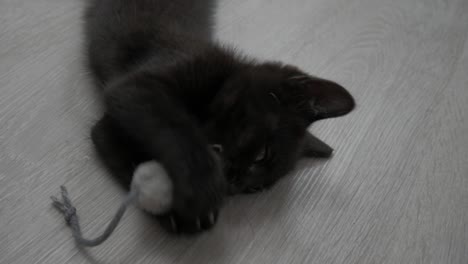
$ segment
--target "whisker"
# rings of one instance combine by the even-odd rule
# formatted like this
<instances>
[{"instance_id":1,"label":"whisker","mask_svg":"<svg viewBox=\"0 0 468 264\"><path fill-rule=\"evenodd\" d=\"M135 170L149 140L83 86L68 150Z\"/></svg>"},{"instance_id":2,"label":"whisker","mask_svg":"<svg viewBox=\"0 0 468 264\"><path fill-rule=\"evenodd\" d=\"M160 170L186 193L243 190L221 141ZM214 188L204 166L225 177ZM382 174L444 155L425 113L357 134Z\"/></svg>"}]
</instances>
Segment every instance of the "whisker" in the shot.
<instances>
[{"instance_id":1,"label":"whisker","mask_svg":"<svg viewBox=\"0 0 468 264\"><path fill-rule=\"evenodd\" d=\"M281 104L280 100L278 98L275 93L271 92L270 91L269 95L274 98L275 101L279 104Z\"/></svg>"},{"instance_id":2,"label":"whisker","mask_svg":"<svg viewBox=\"0 0 468 264\"><path fill-rule=\"evenodd\" d=\"M289 80L299 80L310 79L309 76L305 75L297 75L299 76L294 76L289 78Z\"/></svg>"}]
</instances>

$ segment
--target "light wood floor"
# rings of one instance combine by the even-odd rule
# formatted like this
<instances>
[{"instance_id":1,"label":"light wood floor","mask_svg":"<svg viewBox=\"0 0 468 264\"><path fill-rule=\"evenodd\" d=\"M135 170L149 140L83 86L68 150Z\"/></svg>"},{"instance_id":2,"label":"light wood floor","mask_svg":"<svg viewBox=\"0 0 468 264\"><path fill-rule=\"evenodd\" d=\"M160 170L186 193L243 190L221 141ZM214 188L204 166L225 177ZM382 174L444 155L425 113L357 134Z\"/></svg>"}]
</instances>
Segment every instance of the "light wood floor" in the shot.
<instances>
[{"instance_id":1,"label":"light wood floor","mask_svg":"<svg viewBox=\"0 0 468 264\"><path fill-rule=\"evenodd\" d=\"M110 240L100 247L85 251L78 251L63 220L50 205L49 195L57 194L60 184L67 185L79 211L86 235L90 236L101 230L124 196L123 192L97 162L89 138L89 128L100 112L84 67L81 49L81 15L84 0L0 0L0 263L30 264L37 263L289 263L421 263L468 264L468 41L468 0L225 0L220 3L218 25L219 38L237 46L256 57L280 60L298 65L310 73L338 81L350 90L357 100L358 108L347 117L319 122L310 128L336 149L333 159L301 161L295 172L270 191L259 195L232 198L228 203L215 230L195 238L175 238L164 233L156 223L133 207Z\"/></svg>"}]
</instances>

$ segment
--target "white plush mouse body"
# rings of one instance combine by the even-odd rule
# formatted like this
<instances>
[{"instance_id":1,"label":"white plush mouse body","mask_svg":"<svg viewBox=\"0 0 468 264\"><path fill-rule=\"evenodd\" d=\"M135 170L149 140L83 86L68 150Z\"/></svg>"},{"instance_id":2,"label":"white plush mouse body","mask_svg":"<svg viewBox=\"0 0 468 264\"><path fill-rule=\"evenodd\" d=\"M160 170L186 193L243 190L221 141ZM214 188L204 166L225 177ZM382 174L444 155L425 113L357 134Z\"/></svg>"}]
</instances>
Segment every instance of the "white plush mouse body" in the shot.
<instances>
[{"instance_id":1,"label":"white plush mouse body","mask_svg":"<svg viewBox=\"0 0 468 264\"><path fill-rule=\"evenodd\" d=\"M147 212L157 215L165 213L171 208L173 199L173 187L172 182L163 166L158 162L153 160L147 162L141 163L136 169L133 176L131 186L132 191L136 191L136 205Z\"/></svg>"}]
</instances>

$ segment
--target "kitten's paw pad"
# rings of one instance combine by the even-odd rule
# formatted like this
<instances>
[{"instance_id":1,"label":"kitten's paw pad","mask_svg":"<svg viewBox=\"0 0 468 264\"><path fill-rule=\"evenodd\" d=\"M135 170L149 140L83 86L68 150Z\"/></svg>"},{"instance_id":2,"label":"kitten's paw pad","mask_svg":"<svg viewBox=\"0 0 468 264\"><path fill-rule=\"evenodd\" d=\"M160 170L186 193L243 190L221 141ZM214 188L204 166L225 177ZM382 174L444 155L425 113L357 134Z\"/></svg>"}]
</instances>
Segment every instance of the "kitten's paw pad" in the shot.
<instances>
[{"instance_id":1,"label":"kitten's paw pad","mask_svg":"<svg viewBox=\"0 0 468 264\"><path fill-rule=\"evenodd\" d=\"M179 234L194 234L199 233L212 228L216 224L218 216L218 211L212 211L203 216L197 217L193 219L190 219L179 217L175 214L171 214L164 216L160 218L161 224L166 230L172 233Z\"/></svg>"}]
</instances>

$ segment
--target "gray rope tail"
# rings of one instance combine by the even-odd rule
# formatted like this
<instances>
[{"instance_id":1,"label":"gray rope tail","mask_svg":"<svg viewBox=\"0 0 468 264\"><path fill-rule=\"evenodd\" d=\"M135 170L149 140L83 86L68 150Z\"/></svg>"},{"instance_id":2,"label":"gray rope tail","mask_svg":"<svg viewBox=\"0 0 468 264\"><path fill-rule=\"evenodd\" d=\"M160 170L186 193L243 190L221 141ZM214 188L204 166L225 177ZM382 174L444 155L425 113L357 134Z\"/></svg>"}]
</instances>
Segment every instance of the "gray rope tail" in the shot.
<instances>
[{"instance_id":1,"label":"gray rope tail","mask_svg":"<svg viewBox=\"0 0 468 264\"><path fill-rule=\"evenodd\" d=\"M134 201L137 196L136 191L131 191L127 197L122 203L114 216L111 221L107 226L103 233L97 237L93 239L85 239L82 234L76 209L72 204L67 189L63 186L61 186L61 192L62 202L56 197L52 196L53 206L59 211L63 214L66 222L70 227L72 231L73 236L78 245L88 247L92 247L97 246L101 244L108 239L115 229L122 218L128 206Z\"/></svg>"}]
</instances>

